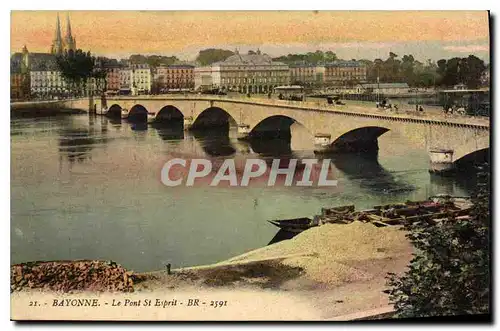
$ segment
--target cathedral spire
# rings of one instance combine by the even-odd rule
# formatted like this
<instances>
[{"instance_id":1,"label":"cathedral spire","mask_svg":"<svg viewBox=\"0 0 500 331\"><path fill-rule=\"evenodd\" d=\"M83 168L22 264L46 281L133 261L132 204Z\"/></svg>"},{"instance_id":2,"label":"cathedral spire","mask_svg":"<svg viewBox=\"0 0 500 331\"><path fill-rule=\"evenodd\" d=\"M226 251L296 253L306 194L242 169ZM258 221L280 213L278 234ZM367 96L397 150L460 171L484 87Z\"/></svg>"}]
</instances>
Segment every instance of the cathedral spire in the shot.
<instances>
[{"instance_id":1,"label":"cathedral spire","mask_svg":"<svg viewBox=\"0 0 500 331\"><path fill-rule=\"evenodd\" d=\"M56 30L55 35L54 41L62 41L61 31L60 24L59 14L57 14Z\"/></svg>"},{"instance_id":2,"label":"cathedral spire","mask_svg":"<svg viewBox=\"0 0 500 331\"><path fill-rule=\"evenodd\" d=\"M70 38L72 39L71 27L70 22L69 14L67 14L67 31L66 38Z\"/></svg>"},{"instance_id":3,"label":"cathedral spire","mask_svg":"<svg viewBox=\"0 0 500 331\"><path fill-rule=\"evenodd\" d=\"M54 54L61 54L63 50L62 39L61 32L59 15L57 13L57 17L55 34L51 49L51 53Z\"/></svg>"},{"instance_id":4,"label":"cathedral spire","mask_svg":"<svg viewBox=\"0 0 500 331\"><path fill-rule=\"evenodd\" d=\"M71 25L69 15L68 13L66 17L67 18L67 22L66 33L64 41L64 49L67 51L71 50L75 51L76 49L76 41L74 37L72 35Z\"/></svg>"}]
</instances>

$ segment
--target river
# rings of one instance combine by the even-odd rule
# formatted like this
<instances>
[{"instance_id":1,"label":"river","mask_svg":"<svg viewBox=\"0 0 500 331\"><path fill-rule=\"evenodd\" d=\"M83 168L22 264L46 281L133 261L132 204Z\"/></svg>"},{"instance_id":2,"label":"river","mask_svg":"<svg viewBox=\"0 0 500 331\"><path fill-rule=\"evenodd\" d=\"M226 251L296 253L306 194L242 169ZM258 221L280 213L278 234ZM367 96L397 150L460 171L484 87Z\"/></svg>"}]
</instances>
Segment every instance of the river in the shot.
<instances>
[{"instance_id":1,"label":"river","mask_svg":"<svg viewBox=\"0 0 500 331\"><path fill-rule=\"evenodd\" d=\"M320 212L321 207L354 204L359 208L368 208L378 204L420 199L439 193L468 195L475 186L468 179L432 177L428 171L427 151L415 149L389 132L379 138L380 150L376 158L348 155L336 156L332 163L332 170L339 184L335 187L297 187L253 185L243 188L196 186L165 187L160 180L160 170L166 160L175 156L221 158L228 157L247 158L264 157L253 151L263 148L238 141L232 135L204 132L193 134L170 128L141 125L84 114L43 117L11 117L11 263L40 260L93 259L113 260L137 272L163 269L170 262L173 268L213 263L265 245L274 237L278 229L265 220L311 216ZM280 154L282 144L265 143L267 154ZM312 155L312 151L300 151L301 156Z\"/></svg>"}]
</instances>

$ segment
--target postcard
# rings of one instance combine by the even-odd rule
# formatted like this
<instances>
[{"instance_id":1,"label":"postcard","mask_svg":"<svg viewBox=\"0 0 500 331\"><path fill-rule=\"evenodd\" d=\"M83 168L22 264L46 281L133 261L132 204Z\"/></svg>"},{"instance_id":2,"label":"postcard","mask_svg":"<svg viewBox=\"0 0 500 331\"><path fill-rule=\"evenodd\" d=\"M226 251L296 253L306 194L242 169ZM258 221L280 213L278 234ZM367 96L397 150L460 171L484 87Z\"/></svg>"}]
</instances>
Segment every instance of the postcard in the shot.
<instances>
[{"instance_id":1,"label":"postcard","mask_svg":"<svg viewBox=\"0 0 500 331\"><path fill-rule=\"evenodd\" d=\"M17 321L35 320L146 321L399 321L409 318L428 318L490 320L490 67L490 12L486 11L70 11L11 11L10 96L11 180L10 261L11 319Z\"/></svg>"}]
</instances>

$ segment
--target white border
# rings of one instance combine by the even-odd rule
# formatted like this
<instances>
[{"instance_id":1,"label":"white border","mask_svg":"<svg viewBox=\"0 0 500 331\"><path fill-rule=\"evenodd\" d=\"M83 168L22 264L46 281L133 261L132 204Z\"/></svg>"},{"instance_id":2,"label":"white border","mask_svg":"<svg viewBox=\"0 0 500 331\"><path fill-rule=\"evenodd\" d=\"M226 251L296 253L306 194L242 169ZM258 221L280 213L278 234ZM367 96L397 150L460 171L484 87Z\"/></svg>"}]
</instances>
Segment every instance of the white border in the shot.
<instances>
[{"instance_id":1,"label":"white border","mask_svg":"<svg viewBox=\"0 0 500 331\"><path fill-rule=\"evenodd\" d=\"M6 85L0 89L1 98L5 103L5 107L1 115L1 129L2 141L0 153L3 161L0 195L1 210L4 216L2 220L2 269L0 281L1 287L5 293L2 297L2 313L1 324L2 330L9 330L19 326L9 321L10 317L9 285L10 263L10 170L10 137L9 105L7 103L10 97L8 89L9 76L8 57L10 58L10 10L85 10L93 9L106 10L201 10L273 10L277 9L282 10L396 10L491 10L493 15L500 12L498 8L500 1L477 0L473 1L449 1L421 0L412 2L408 1L387 1L359 0L354 2L350 1L334 1L329 0L296 2L279 0L228 1L198 0L186 2L178 1L151 0L146 2L131 2L117 1L87 0L83 2L72 2L57 0L38 1L28 0L14 3L2 2L1 20L3 39L1 45L5 59L4 65L0 67L2 72L3 81ZM138 330L143 329L144 325L133 324L129 325L98 325L77 325L72 328L91 327L98 330L111 329L120 330L124 328ZM263 329L278 327L310 328L318 325L299 325L295 324L278 325L255 325L251 327ZM54 326L56 325L36 325L40 330L65 329L70 328L69 324ZM457 328L459 325L443 326L419 325L427 329ZM184 329L187 325L161 325L155 324L155 326L173 329ZM360 328L360 325L324 325L328 327ZM189 328L200 327L218 329L221 325L199 326L189 326ZM498 262L498 250L493 249L495 259L493 266ZM498 42L491 54L496 54L498 50ZM498 77L498 71L494 66L494 77ZM407 328L419 328L419 326L404 325ZM382 325L377 327L386 329L387 325ZM496 221L496 210L494 210L494 221ZM393 325L399 329L402 325ZM497 138L493 144L498 145ZM234 327L234 325L227 325L224 327Z\"/></svg>"}]
</instances>

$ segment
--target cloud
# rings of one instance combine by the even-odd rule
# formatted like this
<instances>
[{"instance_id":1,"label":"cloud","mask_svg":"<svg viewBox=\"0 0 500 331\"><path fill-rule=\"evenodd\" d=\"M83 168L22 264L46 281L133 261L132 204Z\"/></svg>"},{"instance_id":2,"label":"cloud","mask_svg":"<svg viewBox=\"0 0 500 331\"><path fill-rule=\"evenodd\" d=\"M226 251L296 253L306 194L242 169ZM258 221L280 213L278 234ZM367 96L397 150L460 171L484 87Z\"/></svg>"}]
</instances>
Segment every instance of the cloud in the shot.
<instances>
[{"instance_id":1,"label":"cloud","mask_svg":"<svg viewBox=\"0 0 500 331\"><path fill-rule=\"evenodd\" d=\"M444 46L443 49L448 51L464 53L479 52L489 52L490 48L488 44L478 44L474 45L454 45Z\"/></svg>"}]
</instances>

